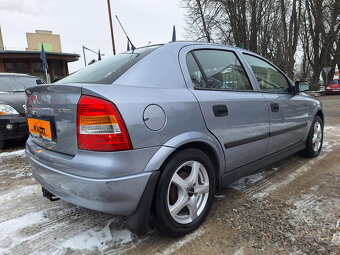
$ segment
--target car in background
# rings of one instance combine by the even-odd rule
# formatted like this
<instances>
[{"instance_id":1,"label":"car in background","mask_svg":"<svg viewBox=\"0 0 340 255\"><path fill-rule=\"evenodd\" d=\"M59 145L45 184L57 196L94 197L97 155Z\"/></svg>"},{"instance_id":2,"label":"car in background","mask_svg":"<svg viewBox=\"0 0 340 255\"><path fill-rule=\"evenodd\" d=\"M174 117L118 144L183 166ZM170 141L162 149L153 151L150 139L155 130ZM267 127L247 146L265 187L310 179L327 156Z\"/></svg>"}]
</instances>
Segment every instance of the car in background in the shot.
<instances>
[{"instance_id":1,"label":"car in background","mask_svg":"<svg viewBox=\"0 0 340 255\"><path fill-rule=\"evenodd\" d=\"M43 84L45 82L38 77L25 74L13 73L0 73L0 150L4 147L6 141L16 139L20 139L28 136L28 130L24 107L26 98L25 89L39 84Z\"/></svg>"},{"instance_id":2,"label":"car in background","mask_svg":"<svg viewBox=\"0 0 340 255\"><path fill-rule=\"evenodd\" d=\"M305 81L292 82L286 75L266 59L250 51L224 45L194 42L173 42L167 44L134 49L97 62L51 85L38 86L27 89L27 113L30 135L26 143L26 155L32 167L33 176L43 186L43 195L52 200L55 196L77 205L119 216L127 216L127 225L138 234L145 232L150 222L165 234L172 236L182 236L198 228L208 214L213 201L216 188L224 188L241 177L252 174L265 166L299 151L309 157L316 157L321 152L324 120L321 102L303 92L311 89L310 83Z\"/></svg>"},{"instance_id":3,"label":"car in background","mask_svg":"<svg viewBox=\"0 0 340 255\"><path fill-rule=\"evenodd\" d=\"M327 95L334 94L340 94L340 79L334 79L326 88L326 93Z\"/></svg>"}]
</instances>

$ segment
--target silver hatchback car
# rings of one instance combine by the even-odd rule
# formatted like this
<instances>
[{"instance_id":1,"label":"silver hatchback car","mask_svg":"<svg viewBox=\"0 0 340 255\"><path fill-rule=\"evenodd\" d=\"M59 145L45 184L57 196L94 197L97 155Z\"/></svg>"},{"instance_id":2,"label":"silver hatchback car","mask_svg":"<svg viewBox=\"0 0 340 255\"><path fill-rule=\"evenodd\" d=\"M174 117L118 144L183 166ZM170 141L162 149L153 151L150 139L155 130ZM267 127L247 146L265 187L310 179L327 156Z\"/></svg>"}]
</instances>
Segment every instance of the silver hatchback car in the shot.
<instances>
[{"instance_id":1,"label":"silver hatchback car","mask_svg":"<svg viewBox=\"0 0 340 255\"><path fill-rule=\"evenodd\" d=\"M242 177L254 173L265 166L299 151L310 158L319 155L322 146L324 118L320 102L302 91L310 89L310 83L303 81L293 83L278 68L257 54L242 49L216 44L185 42L174 42L167 44L140 48L108 58L81 70L51 85L45 85L27 89L27 114L30 136L26 144L26 154L31 164L34 176L43 188L44 195L51 199L55 196L74 204L115 215L126 216L128 226L139 235L146 232L150 223L169 236L182 236L198 228L209 212L216 188L222 188Z\"/></svg>"}]
</instances>

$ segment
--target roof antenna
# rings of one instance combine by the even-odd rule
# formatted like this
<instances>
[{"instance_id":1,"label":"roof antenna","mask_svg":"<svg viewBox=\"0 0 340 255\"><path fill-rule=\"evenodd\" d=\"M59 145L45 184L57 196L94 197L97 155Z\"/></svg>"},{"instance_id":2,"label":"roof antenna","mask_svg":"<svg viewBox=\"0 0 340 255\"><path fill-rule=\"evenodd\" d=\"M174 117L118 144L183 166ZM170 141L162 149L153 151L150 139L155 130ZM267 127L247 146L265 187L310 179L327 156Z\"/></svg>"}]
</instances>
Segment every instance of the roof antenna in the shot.
<instances>
[{"instance_id":1,"label":"roof antenna","mask_svg":"<svg viewBox=\"0 0 340 255\"><path fill-rule=\"evenodd\" d=\"M128 40L131 45L131 49L134 51L136 48L131 41L123 27L120 21L117 16L116 14L115 16L118 21L120 25Z\"/></svg>"}]
</instances>

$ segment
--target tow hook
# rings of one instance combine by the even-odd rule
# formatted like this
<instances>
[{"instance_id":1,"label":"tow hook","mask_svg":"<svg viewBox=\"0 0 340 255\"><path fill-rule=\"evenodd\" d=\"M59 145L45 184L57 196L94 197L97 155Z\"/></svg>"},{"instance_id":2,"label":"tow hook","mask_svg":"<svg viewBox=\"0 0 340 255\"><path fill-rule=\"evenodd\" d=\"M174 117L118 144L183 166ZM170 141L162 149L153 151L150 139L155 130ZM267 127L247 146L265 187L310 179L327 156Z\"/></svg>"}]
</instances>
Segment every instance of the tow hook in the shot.
<instances>
[{"instance_id":1,"label":"tow hook","mask_svg":"<svg viewBox=\"0 0 340 255\"><path fill-rule=\"evenodd\" d=\"M49 192L49 191L42 187L42 192L44 197L48 198L50 201L56 201L60 199L61 198L59 198L53 194Z\"/></svg>"}]
</instances>

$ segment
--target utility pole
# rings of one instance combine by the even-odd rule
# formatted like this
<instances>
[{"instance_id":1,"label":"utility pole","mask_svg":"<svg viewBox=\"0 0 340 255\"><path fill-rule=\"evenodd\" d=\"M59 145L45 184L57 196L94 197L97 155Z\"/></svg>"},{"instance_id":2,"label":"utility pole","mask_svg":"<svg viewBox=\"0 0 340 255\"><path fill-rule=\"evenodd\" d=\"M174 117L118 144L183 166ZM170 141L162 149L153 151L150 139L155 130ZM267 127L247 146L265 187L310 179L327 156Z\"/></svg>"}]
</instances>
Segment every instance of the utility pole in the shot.
<instances>
[{"instance_id":1,"label":"utility pole","mask_svg":"<svg viewBox=\"0 0 340 255\"><path fill-rule=\"evenodd\" d=\"M112 44L113 50L113 55L116 55L116 53L114 39L113 28L111 14L110 0L107 0L108 6L109 18L111 33Z\"/></svg>"}]
</instances>

